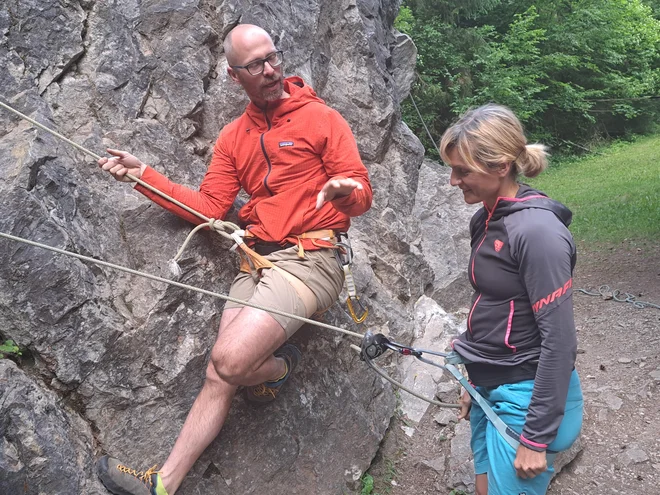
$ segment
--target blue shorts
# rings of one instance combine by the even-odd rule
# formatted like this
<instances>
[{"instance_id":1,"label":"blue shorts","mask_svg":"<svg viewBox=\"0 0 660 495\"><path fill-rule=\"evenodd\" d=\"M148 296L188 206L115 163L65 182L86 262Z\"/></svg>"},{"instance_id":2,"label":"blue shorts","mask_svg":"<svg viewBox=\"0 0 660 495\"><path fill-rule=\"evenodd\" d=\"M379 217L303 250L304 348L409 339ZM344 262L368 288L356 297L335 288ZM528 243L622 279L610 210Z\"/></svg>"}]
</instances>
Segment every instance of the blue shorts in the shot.
<instances>
[{"instance_id":1,"label":"blue shorts","mask_svg":"<svg viewBox=\"0 0 660 495\"><path fill-rule=\"evenodd\" d=\"M554 472L552 464L553 457L548 459L548 470L531 479L522 479L517 476L514 466L516 451L504 440L485 415L482 409L473 401L470 413L471 433L471 446L474 456L475 474L488 474L488 495L544 495ZM499 417L510 427L518 433L522 432L532 395L534 380L528 380L517 383L503 385L493 388L476 387L477 391L489 402ZM583 399L578 373L574 369L570 381L564 417L560 425L556 439L549 445L548 449L556 452L568 449L578 437L582 425Z\"/></svg>"}]
</instances>

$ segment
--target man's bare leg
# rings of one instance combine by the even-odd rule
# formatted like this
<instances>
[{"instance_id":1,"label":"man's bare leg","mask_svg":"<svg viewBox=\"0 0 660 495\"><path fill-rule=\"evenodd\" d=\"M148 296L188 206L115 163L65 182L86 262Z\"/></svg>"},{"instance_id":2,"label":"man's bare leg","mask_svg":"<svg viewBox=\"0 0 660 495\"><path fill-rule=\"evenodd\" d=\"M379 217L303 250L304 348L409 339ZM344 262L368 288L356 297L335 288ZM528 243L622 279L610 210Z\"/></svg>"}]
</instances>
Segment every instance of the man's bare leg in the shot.
<instances>
[{"instance_id":1,"label":"man's bare leg","mask_svg":"<svg viewBox=\"0 0 660 495\"><path fill-rule=\"evenodd\" d=\"M161 478L169 495L174 495L188 472L198 458L219 433L227 417L232 400L239 385L253 385L278 378L284 374L286 368L283 360L273 357L273 352L285 342L286 336L281 326L266 312L247 307L242 309L230 308L223 312L219 333L207 369L206 380L190 411L174 446L161 471Z\"/></svg>"}]
</instances>

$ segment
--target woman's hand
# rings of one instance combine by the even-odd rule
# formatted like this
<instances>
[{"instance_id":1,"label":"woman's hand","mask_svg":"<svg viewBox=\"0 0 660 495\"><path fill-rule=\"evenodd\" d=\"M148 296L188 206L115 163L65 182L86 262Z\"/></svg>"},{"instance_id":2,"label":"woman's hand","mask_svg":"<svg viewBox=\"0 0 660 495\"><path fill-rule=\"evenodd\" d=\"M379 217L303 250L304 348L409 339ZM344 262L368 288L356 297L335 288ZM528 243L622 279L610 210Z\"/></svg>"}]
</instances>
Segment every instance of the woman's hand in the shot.
<instances>
[{"instance_id":1,"label":"woman's hand","mask_svg":"<svg viewBox=\"0 0 660 495\"><path fill-rule=\"evenodd\" d=\"M458 419L461 420L461 419L470 420L470 412L472 403L471 401L471 397L467 391L463 389L463 392L460 397L458 402L461 407L460 408Z\"/></svg>"},{"instance_id":2,"label":"woman's hand","mask_svg":"<svg viewBox=\"0 0 660 495\"><path fill-rule=\"evenodd\" d=\"M547 460L545 451L539 452L529 449L522 444L519 445L514 463L514 467L516 470L517 476L523 479L531 479L547 470Z\"/></svg>"},{"instance_id":3,"label":"woman's hand","mask_svg":"<svg viewBox=\"0 0 660 495\"><path fill-rule=\"evenodd\" d=\"M137 178L140 178L147 166L134 156L127 152L119 150L107 149L107 153L114 155L110 158L101 158L98 162L99 166L105 171L109 172L116 180L124 182L130 182L131 180L125 176L129 174Z\"/></svg>"}]
</instances>

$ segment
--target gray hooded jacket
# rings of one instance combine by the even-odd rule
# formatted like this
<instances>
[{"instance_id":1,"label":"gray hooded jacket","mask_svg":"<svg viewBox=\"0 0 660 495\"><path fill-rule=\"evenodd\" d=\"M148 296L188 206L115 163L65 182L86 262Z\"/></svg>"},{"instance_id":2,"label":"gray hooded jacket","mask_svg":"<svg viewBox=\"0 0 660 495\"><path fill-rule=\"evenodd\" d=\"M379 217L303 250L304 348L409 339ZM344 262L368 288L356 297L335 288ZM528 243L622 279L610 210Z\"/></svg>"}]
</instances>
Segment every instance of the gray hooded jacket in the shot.
<instances>
[{"instance_id":1,"label":"gray hooded jacket","mask_svg":"<svg viewBox=\"0 0 660 495\"><path fill-rule=\"evenodd\" d=\"M531 379L535 380L533 394L520 441L530 448L541 451L554 440L563 416L570 378L576 358L577 344L572 301L572 274L576 259L576 251L572 236L568 230L572 215L568 208L526 185L521 185L515 198L498 198L492 212L483 207L473 217L470 224L472 250L468 271L471 284L475 290L465 332L451 344L459 354L473 363L466 366L470 378L475 385L489 387Z\"/></svg>"}]
</instances>

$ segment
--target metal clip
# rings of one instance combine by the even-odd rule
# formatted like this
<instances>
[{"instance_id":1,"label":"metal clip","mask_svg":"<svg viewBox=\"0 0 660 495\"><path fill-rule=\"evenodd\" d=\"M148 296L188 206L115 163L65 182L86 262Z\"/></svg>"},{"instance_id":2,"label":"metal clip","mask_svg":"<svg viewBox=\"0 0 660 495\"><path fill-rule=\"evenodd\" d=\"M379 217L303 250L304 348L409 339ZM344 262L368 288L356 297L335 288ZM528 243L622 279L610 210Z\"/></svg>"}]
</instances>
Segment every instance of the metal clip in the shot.
<instances>
[{"instance_id":1,"label":"metal clip","mask_svg":"<svg viewBox=\"0 0 660 495\"><path fill-rule=\"evenodd\" d=\"M352 318L356 323L360 323L364 322L368 315L368 309L362 305L358 296L349 296L346 301L350 314ZM352 301L356 301L358 305L362 315L358 316L353 305Z\"/></svg>"},{"instance_id":2,"label":"metal clip","mask_svg":"<svg viewBox=\"0 0 660 495\"><path fill-rule=\"evenodd\" d=\"M350 266L353 262L353 253L352 248L348 242L338 242L334 244L340 249L335 249L335 255L338 262L341 267Z\"/></svg>"}]
</instances>

